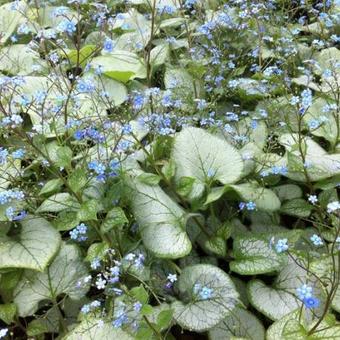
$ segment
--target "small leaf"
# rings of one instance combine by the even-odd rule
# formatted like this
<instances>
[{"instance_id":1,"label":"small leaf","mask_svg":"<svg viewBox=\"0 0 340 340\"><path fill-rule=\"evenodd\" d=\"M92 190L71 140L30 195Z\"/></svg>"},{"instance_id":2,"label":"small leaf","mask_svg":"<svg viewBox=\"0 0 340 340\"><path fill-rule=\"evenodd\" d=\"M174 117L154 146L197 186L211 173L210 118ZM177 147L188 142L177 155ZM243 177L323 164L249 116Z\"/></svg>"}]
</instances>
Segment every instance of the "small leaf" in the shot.
<instances>
[{"instance_id":1,"label":"small leaf","mask_svg":"<svg viewBox=\"0 0 340 340\"><path fill-rule=\"evenodd\" d=\"M130 291L131 295L137 300L143 304L146 304L148 301L149 297L147 292L143 286L141 284L140 286L132 288Z\"/></svg>"},{"instance_id":2,"label":"small leaf","mask_svg":"<svg viewBox=\"0 0 340 340\"><path fill-rule=\"evenodd\" d=\"M72 197L69 193L58 193L56 194L51 196L46 199L40 206L36 211L37 213L48 212L59 212L67 209L70 210L75 210L79 209L80 206L76 199Z\"/></svg>"},{"instance_id":3,"label":"small leaf","mask_svg":"<svg viewBox=\"0 0 340 340\"><path fill-rule=\"evenodd\" d=\"M108 213L100 228L102 232L107 232L115 228L120 228L129 222L122 208L118 207L113 207Z\"/></svg>"},{"instance_id":4,"label":"small leaf","mask_svg":"<svg viewBox=\"0 0 340 340\"><path fill-rule=\"evenodd\" d=\"M47 181L41 190L40 189L39 195L42 195L51 193L55 192L59 190L63 184L63 182L62 180L58 178L59 179L54 179Z\"/></svg>"},{"instance_id":5,"label":"small leaf","mask_svg":"<svg viewBox=\"0 0 340 340\"><path fill-rule=\"evenodd\" d=\"M311 204L310 204L305 200L301 198L296 198L298 199L293 199L286 202L281 206L280 212L284 214L285 214L302 218L306 218L307 217L311 214L313 208Z\"/></svg>"},{"instance_id":6,"label":"small leaf","mask_svg":"<svg viewBox=\"0 0 340 340\"><path fill-rule=\"evenodd\" d=\"M169 327L172 321L174 311L171 309L167 309L169 310L164 310L159 313L157 317L157 325L159 329L165 329Z\"/></svg>"},{"instance_id":7,"label":"small leaf","mask_svg":"<svg viewBox=\"0 0 340 340\"><path fill-rule=\"evenodd\" d=\"M14 303L10 303L8 304L0 304L0 319L9 325L10 324L14 321L14 318L16 314L17 309L15 304Z\"/></svg>"},{"instance_id":8,"label":"small leaf","mask_svg":"<svg viewBox=\"0 0 340 340\"><path fill-rule=\"evenodd\" d=\"M81 221L97 220L97 214L100 209L99 205L97 201L93 199L94 200L89 200L85 202L81 205L80 209L77 214L77 219Z\"/></svg>"},{"instance_id":9,"label":"small leaf","mask_svg":"<svg viewBox=\"0 0 340 340\"><path fill-rule=\"evenodd\" d=\"M142 183L150 185L157 185L159 183L160 179L161 178L157 175L150 173L143 173L136 178Z\"/></svg>"},{"instance_id":10,"label":"small leaf","mask_svg":"<svg viewBox=\"0 0 340 340\"><path fill-rule=\"evenodd\" d=\"M178 182L176 186L176 192L180 195L184 197L189 196L193 188L193 186L195 182L195 178L189 177L181 177Z\"/></svg>"},{"instance_id":11,"label":"small leaf","mask_svg":"<svg viewBox=\"0 0 340 340\"><path fill-rule=\"evenodd\" d=\"M89 181L87 175L86 171L82 168L77 168L72 172L68 179L68 183L72 190L76 193L80 192L85 186L88 182Z\"/></svg>"},{"instance_id":12,"label":"small leaf","mask_svg":"<svg viewBox=\"0 0 340 340\"><path fill-rule=\"evenodd\" d=\"M95 259L100 259L104 258L109 248L108 244L102 242L100 243L94 243L88 248L87 253L85 260L91 262Z\"/></svg>"}]
</instances>

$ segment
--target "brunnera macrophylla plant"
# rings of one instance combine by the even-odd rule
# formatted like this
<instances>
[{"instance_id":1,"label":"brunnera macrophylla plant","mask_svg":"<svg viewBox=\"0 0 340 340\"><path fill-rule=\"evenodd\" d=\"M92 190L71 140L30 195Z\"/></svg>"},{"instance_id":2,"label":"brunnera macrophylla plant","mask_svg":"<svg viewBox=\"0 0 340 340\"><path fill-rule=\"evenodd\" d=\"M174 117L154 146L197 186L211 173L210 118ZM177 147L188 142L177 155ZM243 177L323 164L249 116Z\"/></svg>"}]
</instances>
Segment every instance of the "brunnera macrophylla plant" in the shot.
<instances>
[{"instance_id":1,"label":"brunnera macrophylla plant","mask_svg":"<svg viewBox=\"0 0 340 340\"><path fill-rule=\"evenodd\" d=\"M340 51L340 3L336 0L317 1L129 0L91 1L85 0L0 1L0 338L11 339L164 339L201 338L213 340L238 338L255 340L324 339L340 339L340 219L338 188L340 181Z\"/></svg>"}]
</instances>

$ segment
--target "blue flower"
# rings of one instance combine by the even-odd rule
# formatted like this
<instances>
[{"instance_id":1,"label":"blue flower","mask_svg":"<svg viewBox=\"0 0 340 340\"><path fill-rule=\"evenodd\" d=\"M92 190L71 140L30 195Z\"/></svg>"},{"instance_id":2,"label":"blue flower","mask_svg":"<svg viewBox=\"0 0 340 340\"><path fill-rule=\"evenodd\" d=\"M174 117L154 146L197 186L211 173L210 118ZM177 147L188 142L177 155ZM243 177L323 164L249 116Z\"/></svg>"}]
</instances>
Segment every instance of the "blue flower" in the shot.
<instances>
[{"instance_id":1,"label":"blue flower","mask_svg":"<svg viewBox=\"0 0 340 340\"><path fill-rule=\"evenodd\" d=\"M97 258L95 258L91 263L91 265L90 265L93 270L94 268L94 270L99 268L101 264L100 260Z\"/></svg>"},{"instance_id":2,"label":"blue flower","mask_svg":"<svg viewBox=\"0 0 340 340\"><path fill-rule=\"evenodd\" d=\"M114 47L114 41L110 39L107 39L104 41L103 50L107 52L112 52Z\"/></svg>"},{"instance_id":3,"label":"blue flower","mask_svg":"<svg viewBox=\"0 0 340 340\"><path fill-rule=\"evenodd\" d=\"M284 238L286 239L279 239L275 246L276 251L279 253L281 253L287 250L288 250L289 246L288 245L288 239Z\"/></svg>"},{"instance_id":4,"label":"blue flower","mask_svg":"<svg viewBox=\"0 0 340 340\"><path fill-rule=\"evenodd\" d=\"M23 158L25 154L25 150L23 149L16 149L18 150L13 151L11 155L13 159L21 159Z\"/></svg>"},{"instance_id":5,"label":"blue flower","mask_svg":"<svg viewBox=\"0 0 340 340\"><path fill-rule=\"evenodd\" d=\"M305 284L302 285L302 286L296 289L298 296L301 300L312 297L313 288Z\"/></svg>"},{"instance_id":6,"label":"blue flower","mask_svg":"<svg viewBox=\"0 0 340 340\"><path fill-rule=\"evenodd\" d=\"M86 241L87 239L86 232L87 234L88 227L83 223L81 223L72 230L69 233L71 239L79 242Z\"/></svg>"},{"instance_id":7,"label":"blue flower","mask_svg":"<svg viewBox=\"0 0 340 340\"><path fill-rule=\"evenodd\" d=\"M307 109L312 103L312 91L309 89L305 89L301 94L301 105L303 109Z\"/></svg>"},{"instance_id":8,"label":"blue flower","mask_svg":"<svg viewBox=\"0 0 340 340\"><path fill-rule=\"evenodd\" d=\"M212 298L213 294L213 289L211 288L209 288L205 286L200 290L199 295L202 300L206 300Z\"/></svg>"},{"instance_id":9,"label":"blue flower","mask_svg":"<svg viewBox=\"0 0 340 340\"><path fill-rule=\"evenodd\" d=\"M62 32L70 34L74 33L76 30L76 26L74 22L70 20L66 19L65 19L58 25L57 29Z\"/></svg>"},{"instance_id":10,"label":"blue flower","mask_svg":"<svg viewBox=\"0 0 340 340\"><path fill-rule=\"evenodd\" d=\"M321 237L315 234L313 234L310 238L310 239L315 246L321 246L323 245L323 241Z\"/></svg>"},{"instance_id":11,"label":"blue flower","mask_svg":"<svg viewBox=\"0 0 340 340\"><path fill-rule=\"evenodd\" d=\"M256 204L254 202L250 201L251 202L246 203L246 206L247 210L255 210L256 208Z\"/></svg>"},{"instance_id":12,"label":"blue flower","mask_svg":"<svg viewBox=\"0 0 340 340\"><path fill-rule=\"evenodd\" d=\"M319 299L318 299L314 297L308 297L303 300L303 302L306 307L307 308L312 309L317 308L320 304L320 303Z\"/></svg>"}]
</instances>

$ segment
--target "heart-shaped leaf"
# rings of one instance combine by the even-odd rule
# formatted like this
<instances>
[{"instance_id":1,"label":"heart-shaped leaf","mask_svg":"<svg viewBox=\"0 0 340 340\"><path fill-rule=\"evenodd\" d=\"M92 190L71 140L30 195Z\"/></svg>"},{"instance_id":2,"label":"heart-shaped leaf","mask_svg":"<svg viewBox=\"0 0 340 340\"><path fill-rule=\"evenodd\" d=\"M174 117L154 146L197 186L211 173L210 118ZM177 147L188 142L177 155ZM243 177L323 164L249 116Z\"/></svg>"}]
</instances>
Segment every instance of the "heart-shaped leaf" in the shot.
<instances>
[{"instance_id":1,"label":"heart-shaped leaf","mask_svg":"<svg viewBox=\"0 0 340 340\"><path fill-rule=\"evenodd\" d=\"M19 233L13 236L2 236L0 239L0 268L25 268L39 271L43 271L59 249L61 240L59 234L47 220L41 218L29 216L21 222L21 229Z\"/></svg>"},{"instance_id":2,"label":"heart-shaped leaf","mask_svg":"<svg viewBox=\"0 0 340 340\"><path fill-rule=\"evenodd\" d=\"M184 328L200 332L207 330L214 326L230 313L234 308L237 302L239 296L236 290L233 282L227 274L217 267L207 264L200 264L186 267L182 272L179 278L177 287L181 295L187 301L176 301L171 305L174 310L174 317L178 324ZM204 293L210 293L207 295Z\"/></svg>"},{"instance_id":3,"label":"heart-shaped leaf","mask_svg":"<svg viewBox=\"0 0 340 340\"><path fill-rule=\"evenodd\" d=\"M80 252L76 245L70 245L62 244L60 251L56 257L50 265L45 271L40 273L29 270L25 271L21 280L14 291L14 301L18 308L18 314L23 317L31 315L38 309L38 302L46 300L55 301L60 294L65 294L74 299L79 299L85 295L88 290L88 285L83 283L80 285L77 284L88 274L85 266L81 259ZM47 241L42 244L46 247Z\"/></svg>"}]
</instances>

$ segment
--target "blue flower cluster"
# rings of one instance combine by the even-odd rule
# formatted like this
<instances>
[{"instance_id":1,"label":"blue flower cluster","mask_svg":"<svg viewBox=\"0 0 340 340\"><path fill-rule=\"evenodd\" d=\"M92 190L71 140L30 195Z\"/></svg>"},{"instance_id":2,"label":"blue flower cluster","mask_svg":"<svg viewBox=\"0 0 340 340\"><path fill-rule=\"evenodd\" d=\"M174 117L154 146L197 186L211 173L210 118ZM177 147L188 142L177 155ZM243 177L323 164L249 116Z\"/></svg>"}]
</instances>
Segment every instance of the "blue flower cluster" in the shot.
<instances>
[{"instance_id":1,"label":"blue flower cluster","mask_svg":"<svg viewBox=\"0 0 340 340\"><path fill-rule=\"evenodd\" d=\"M0 194L0 205L3 205L9 203L14 200L21 201L25 198L25 193L24 195L23 191L18 190L14 190L10 189L10 190L1 191Z\"/></svg>"},{"instance_id":2,"label":"blue flower cluster","mask_svg":"<svg viewBox=\"0 0 340 340\"><path fill-rule=\"evenodd\" d=\"M87 240L87 235L88 227L83 223L81 223L72 230L69 233L71 239L80 242L82 242Z\"/></svg>"},{"instance_id":3,"label":"blue flower cluster","mask_svg":"<svg viewBox=\"0 0 340 340\"><path fill-rule=\"evenodd\" d=\"M320 304L320 303L319 299L313 296L313 289L312 287L305 284L304 283L301 287L297 288L297 294L300 300L302 300L307 309L312 309L317 308Z\"/></svg>"}]
</instances>

